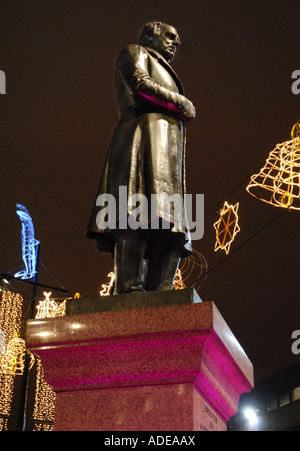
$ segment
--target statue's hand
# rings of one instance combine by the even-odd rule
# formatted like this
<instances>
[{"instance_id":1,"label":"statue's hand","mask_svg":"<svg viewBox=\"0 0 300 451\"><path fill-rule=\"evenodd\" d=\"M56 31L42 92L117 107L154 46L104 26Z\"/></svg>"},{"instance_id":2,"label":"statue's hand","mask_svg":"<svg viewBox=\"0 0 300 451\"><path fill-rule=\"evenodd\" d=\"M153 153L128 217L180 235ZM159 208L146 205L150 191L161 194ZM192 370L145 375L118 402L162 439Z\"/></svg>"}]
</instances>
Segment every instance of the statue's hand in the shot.
<instances>
[{"instance_id":1,"label":"statue's hand","mask_svg":"<svg viewBox=\"0 0 300 451\"><path fill-rule=\"evenodd\" d=\"M195 118L196 116L196 110L192 102L185 97L181 95L181 99L182 101L180 105L180 109L182 113L182 119L187 122Z\"/></svg>"}]
</instances>

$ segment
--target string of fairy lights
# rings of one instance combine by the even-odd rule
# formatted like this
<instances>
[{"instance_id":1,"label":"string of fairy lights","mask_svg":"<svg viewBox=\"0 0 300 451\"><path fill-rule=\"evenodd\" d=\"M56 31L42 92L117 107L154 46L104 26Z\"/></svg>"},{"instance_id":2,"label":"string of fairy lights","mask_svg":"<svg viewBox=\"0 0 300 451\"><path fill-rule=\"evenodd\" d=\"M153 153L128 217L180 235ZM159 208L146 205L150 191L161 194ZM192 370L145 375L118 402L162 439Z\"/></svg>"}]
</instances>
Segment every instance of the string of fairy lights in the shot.
<instances>
[{"instance_id":1,"label":"string of fairy lights","mask_svg":"<svg viewBox=\"0 0 300 451\"><path fill-rule=\"evenodd\" d=\"M7 289L0 288L0 329L1 333L0 372L0 431L4 431L9 430L9 422L12 415L12 409L16 388L21 378L25 378L25 362L28 358L28 370L31 371L35 363L36 369L34 383L34 388L35 392L33 413L31 418L32 430L52 430L53 426L55 403L55 394L52 389L45 381L42 366L40 359L36 358L27 350L25 342L20 336L21 334L22 316L24 300L23 294Z\"/></svg>"},{"instance_id":2,"label":"string of fairy lights","mask_svg":"<svg viewBox=\"0 0 300 451\"><path fill-rule=\"evenodd\" d=\"M34 431L52 431L53 429L56 395L52 388L45 382L43 366L41 361L38 357L37 361L37 365L35 397L33 416L35 424Z\"/></svg>"},{"instance_id":3,"label":"string of fairy lights","mask_svg":"<svg viewBox=\"0 0 300 451\"><path fill-rule=\"evenodd\" d=\"M16 368L17 366L17 361L21 359L17 349L15 353L10 352L12 340L20 333L22 314L23 297L18 293L11 292L3 289L0 293L1 298L0 307L0 329L5 338L4 347L2 345L2 353L0 356L0 430L6 430L11 410L14 390L15 380L17 376Z\"/></svg>"}]
</instances>

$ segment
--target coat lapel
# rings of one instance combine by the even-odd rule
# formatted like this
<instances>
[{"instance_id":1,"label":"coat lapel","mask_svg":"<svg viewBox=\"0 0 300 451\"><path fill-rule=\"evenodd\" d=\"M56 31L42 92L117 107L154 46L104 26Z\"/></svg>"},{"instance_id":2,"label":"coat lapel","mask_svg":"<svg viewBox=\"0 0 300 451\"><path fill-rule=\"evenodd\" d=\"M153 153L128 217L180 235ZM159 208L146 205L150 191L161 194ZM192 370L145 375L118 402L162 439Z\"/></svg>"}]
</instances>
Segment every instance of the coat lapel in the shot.
<instances>
[{"instance_id":1,"label":"coat lapel","mask_svg":"<svg viewBox=\"0 0 300 451\"><path fill-rule=\"evenodd\" d=\"M155 50L151 48L147 47L145 47L146 50L150 55L155 57L164 67L170 74L173 78L181 94L184 94L184 91L183 86L179 78L176 73L167 61Z\"/></svg>"}]
</instances>

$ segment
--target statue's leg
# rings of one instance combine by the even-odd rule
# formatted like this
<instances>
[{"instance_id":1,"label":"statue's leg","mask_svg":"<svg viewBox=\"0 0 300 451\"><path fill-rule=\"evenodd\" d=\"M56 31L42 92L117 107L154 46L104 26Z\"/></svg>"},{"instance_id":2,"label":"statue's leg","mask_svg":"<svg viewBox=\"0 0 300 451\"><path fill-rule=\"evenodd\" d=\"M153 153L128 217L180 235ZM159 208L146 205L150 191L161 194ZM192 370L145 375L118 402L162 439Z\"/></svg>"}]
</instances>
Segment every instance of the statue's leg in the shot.
<instances>
[{"instance_id":1,"label":"statue's leg","mask_svg":"<svg viewBox=\"0 0 300 451\"><path fill-rule=\"evenodd\" d=\"M143 239L139 238L137 234L131 234L129 235L121 236L115 244L114 264L115 278L115 283L114 294L129 293L135 291L144 291L145 275L145 258L146 243Z\"/></svg>"},{"instance_id":2,"label":"statue's leg","mask_svg":"<svg viewBox=\"0 0 300 451\"><path fill-rule=\"evenodd\" d=\"M175 277L181 259L179 255L175 252L170 251L164 248L158 244L157 246L153 246L151 250L148 254L148 267L146 284L145 286L147 291L163 291L172 290Z\"/></svg>"}]
</instances>

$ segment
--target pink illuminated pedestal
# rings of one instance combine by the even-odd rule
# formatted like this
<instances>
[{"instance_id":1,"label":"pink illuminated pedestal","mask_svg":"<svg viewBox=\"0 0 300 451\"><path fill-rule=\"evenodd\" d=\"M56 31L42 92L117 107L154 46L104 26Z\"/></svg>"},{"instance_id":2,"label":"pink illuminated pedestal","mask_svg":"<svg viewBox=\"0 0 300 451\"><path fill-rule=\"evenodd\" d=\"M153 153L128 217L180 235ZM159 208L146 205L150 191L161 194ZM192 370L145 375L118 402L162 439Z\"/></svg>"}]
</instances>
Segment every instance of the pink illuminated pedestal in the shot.
<instances>
[{"instance_id":1,"label":"pink illuminated pedestal","mask_svg":"<svg viewBox=\"0 0 300 451\"><path fill-rule=\"evenodd\" d=\"M228 420L236 414L241 394L250 391L253 386L253 367L213 302L196 304L174 305L68 316L63 318L29 321L27 329L27 345L32 352L40 356L44 365L45 377L57 394L55 418L55 431L173 431L226 430Z\"/></svg>"}]
</instances>

